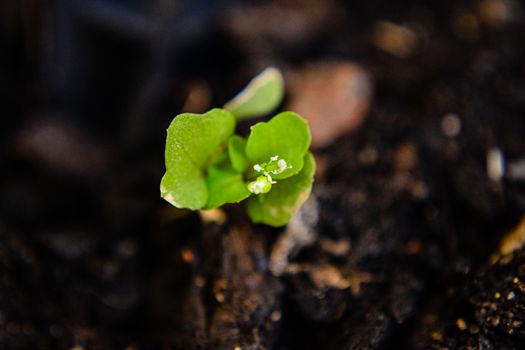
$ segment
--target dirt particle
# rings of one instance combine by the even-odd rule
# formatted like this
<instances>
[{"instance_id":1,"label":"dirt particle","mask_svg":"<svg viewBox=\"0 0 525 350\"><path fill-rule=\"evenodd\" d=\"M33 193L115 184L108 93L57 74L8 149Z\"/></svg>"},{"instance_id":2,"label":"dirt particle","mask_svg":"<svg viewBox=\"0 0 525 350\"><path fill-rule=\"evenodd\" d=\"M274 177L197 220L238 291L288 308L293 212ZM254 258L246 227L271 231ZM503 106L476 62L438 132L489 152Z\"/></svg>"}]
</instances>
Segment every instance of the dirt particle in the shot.
<instances>
[{"instance_id":1,"label":"dirt particle","mask_svg":"<svg viewBox=\"0 0 525 350\"><path fill-rule=\"evenodd\" d=\"M338 256L343 256L347 254L350 250L351 246L349 241L347 240L342 240L336 241L324 238L320 240L320 242L321 248L325 251L333 255Z\"/></svg>"},{"instance_id":2,"label":"dirt particle","mask_svg":"<svg viewBox=\"0 0 525 350\"><path fill-rule=\"evenodd\" d=\"M194 282L195 286L199 287L200 288L204 287L206 281L204 277L200 275L197 275L195 278Z\"/></svg>"},{"instance_id":3,"label":"dirt particle","mask_svg":"<svg viewBox=\"0 0 525 350\"><path fill-rule=\"evenodd\" d=\"M225 301L225 297L224 294L220 293L216 293L215 296L215 300L216 298L217 302L222 303Z\"/></svg>"},{"instance_id":4,"label":"dirt particle","mask_svg":"<svg viewBox=\"0 0 525 350\"><path fill-rule=\"evenodd\" d=\"M199 210L199 213L201 217L204 222L216 223L221 225L225 223L226 221L226 215L225 213L222 209L216 208L212 209L206 210Z\"/></svg>"},{"instance_id":5,"label":"dirt particle","mask_svg":"<svg viewBox=\"0 0 525 350\"><path fill-rule=\"evenodd\" d=\"M500 181L504 175L505 167L505 162L503 153L498 147L492 147L487 153L486 159L487 175L492 181Z\"/></svg>"},{"instance_id":6,"label":"dirt particle","mask_svg":"<svg viewBox=\"0 0 525 350\"><path fill-rule=\"evenodd\" d=\"M413 197L420 200L428 197L428 189L425 183L421 181L414 181L410 189Z\"/></svg>"},{"instance_id":7,"label":"dirt particle","mask_svg":"<svg viewBox=\"0 0 525 350\"><path fill-rule=\"evenodd\" d=\"M335 267L331 265L326 265L318 268L314 268L311 272L311 276L313 281L318 287L318 288L329 287L340 289L345 289L351 286L351 282L343 277L340 270Z\"/></svg>"},{"instance_id":8,"label":"dirt particle","mask_svg":"<svg viewBox=\"0 0 525 350\"><path fill-rule=\"evenodd\" d=\"M517 181L524 181L525 179L525 158L522 158L508 163L507 172L507 177L512 180Z\"/></svg>"},{"instance_id":9,"label":"dirt particle","mask_svg":"<svg viewBox=\"0 0 525 350\"><path fill-rule=\"evenodd\" d=\"M52 170L69 173L81 177L92 176L103 171L109 163L110 159L110 151L106 145L102 145L79 128L73 125L49 119L45 119L28 126L16 135L14 141L14 145L15 151L23 157Z\"/></svg>"},{"instance_id":10,"label":"dirt particle","mask_svg":"<svg viewBox=\"0 0 525 350\"><path fill-rule=\"evenodd\" d=\"M495 28L500 27L508 22L512 19L513 15L514 6L512 1L506 0L483 0L479 5L478 10L481 21L490 26Z\"/></svg>"},{"instance_id":11,"label":"dirt particle","mask_svg":"<svg viewBox=\"0 0 525 350\"><path fill-rule=\"evenodd\" d=\"M463 331L467 329L467 325L465 321L461 318L458 318L456 321L456 325L458 328L459 329Z\"/></svg>"},{"instance_id":12,"label":"dirt particle","mask_svg":"<svg viewBox=\"0 0 525 350\"><path fill-rule=\"evenodd\" d=\"M416 255L420 253L422 248L421 243L420 241L416 240L411 240L406 244L405 248L406 254L411 255Z\"/></svg>"},{"instance_id":13,"label":"dirt particle","mask_svg":"<svg viewBox=\"0 0 525 350\"><path fill-rule=\"evenodd\" d=\"M316 63L299 72L291 74L287 79L290 86L290 102L286 109L296 112L308 120L312 134L312 147L322 147L328 145L341 135L357 128L363 121L368 110L372 95L372 84L369 75L359 66L351 62Z\"/></svg>"},{"instance_id":14,"label":"dirt particle","mask_svg":"<svg viewBox=\"0 0 525 350\"><path fill-rule=\"evenodd\" d=\"M461 120L460 120L458 115L454 113L449 113L444 116L441 121L441 129L443 134L448 137L452 138L458 136L461 131Z\"/></svg>"},{"instance_id":15,"label":"dirt particle","mask_svg":"<svg viewBox=\"0 0 525 350\"><path fill-rule=\"evenodd\" d=\"M278 322L282 317L282 315L280 311L276 310L271 313L270 318L273 322Z\"/></svg>"},{"instance_id":16,"label":"dirt particle","mask_svg":"<svg viewBox=\"0 0 525 350\"><path fill-rule=\"evenodd\" d=\"M503 255L507 255L521 248L525 243L525 215L518 224L518 225L513 228L510 232L505 235L500 244L499 252ZM514 284L520 282L516 276L513 280Z\"/></svg>"},{"instance_id":17,"label":"dirt particle","mask_svg":"<svg viewBox=\"0 0 525 350\"><path fill-rule=\"evenodd\" d=\"M431 338L436 341L442 341L443 339L443 333L438 331L435 331L431 333Z\"/></svg>"},{"instance_id":18,"label":"dirt particle","mask_svg":"<svg viewBox=\"0 0 525 350\"><path fill-rule=\"evenodd\" d=\"M395 168L399 171L407 171L413 168L417 161L417 153L415 145L407 142L408 143L403 143L397 147L395 151L394 158L394 162Z\"/></svg>"},{"instance_id":19,"label":"dirt particle","mask_svg":"<svg viewBox=\"0 0 525 350\"><path fill-rule=\"evenodd\" d=\"M411 28L388 21L380 21L375 24L373 31L373 43L377 48L400 58L405 58L411 55L415 50L417 43L417 36Z\"/></svg>"},{"instance_id":20,"label":"dirt particle","mask_svg":"<svg viewBox=\"0 0 525 350\"><path fill-rule=\"evenodd\" d=\"M370 274L362 272L356 272L349 277L350 287L354 296L359 294L361 289L361 285L365 283L369 283L373 281L374 277Z\"/></svg>"},{"instance_id":21,"label":"dirt particle","mask_svg":"<svg viewBox=\"0 0 525 350\"><path fill-rule=\"evenodd\" d=\"M124 240L118 244L118 251L119 255L126 258L130 258L131 257L136 253L137 249L137 244L134 240L130 239L126 239L128 240Z\"/></svg>"},{"instance_id":22,"label":"dirt particle","mask_svg":"<svg viewBox=\"0 0 525 350\"><path fill-rule=\"evenodd\" d=\"M193 252L189 249L187 248L183 248L181 251L181 255L183 262L189 264L193 262L194 260L194 256Z\"/></svg>"}]
</instances>

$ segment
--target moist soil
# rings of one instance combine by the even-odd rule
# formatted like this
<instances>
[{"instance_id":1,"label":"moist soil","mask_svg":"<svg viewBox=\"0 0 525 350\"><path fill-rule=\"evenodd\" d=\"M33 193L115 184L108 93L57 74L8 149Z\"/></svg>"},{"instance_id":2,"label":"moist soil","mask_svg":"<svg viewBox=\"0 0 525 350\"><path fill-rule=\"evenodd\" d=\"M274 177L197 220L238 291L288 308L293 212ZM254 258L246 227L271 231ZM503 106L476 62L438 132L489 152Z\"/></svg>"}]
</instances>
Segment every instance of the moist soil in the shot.
<instances>
[{"instance_id":1,"label":"moist soil","mask_svg":"<svg viewBox=\"0 0 525 350\"><path fill-rule=\"evenodd\" d=\"M525 222L525 174L520 164L525 158L525 8L515 1L431 1L420 4L404 1L326 1L286 1L278 2L198 1L169 6L163 2L28 2L4 5L1 66L3 111L0 168L0 349L425 349L522 349L525 343ZM270 63L288 71L332 61L351 61L366 71L374 85L370 105L359 126L342 132L327 144L314 150L318 168L312 195L289 227L277 229L249 223L242 205L224 207L225 220L206 220L198 213L175 209L159 198L158 187L163 171L164 132L172 117L182 110L221 106L261 68ZM384 24L403 26L396 36L384 39ZM291 24L275 15L291 16ZM282 247L288 238L292 243L288 250Z\"/></svg>"}]
</instances>

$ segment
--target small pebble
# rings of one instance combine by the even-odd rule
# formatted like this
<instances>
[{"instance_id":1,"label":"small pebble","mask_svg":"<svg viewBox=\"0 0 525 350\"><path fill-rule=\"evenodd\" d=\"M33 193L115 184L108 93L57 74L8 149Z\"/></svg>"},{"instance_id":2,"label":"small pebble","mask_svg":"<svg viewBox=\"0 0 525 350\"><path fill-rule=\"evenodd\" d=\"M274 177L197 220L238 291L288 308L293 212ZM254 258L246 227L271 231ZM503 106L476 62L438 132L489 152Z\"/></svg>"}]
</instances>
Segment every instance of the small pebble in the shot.
<instances>
[{"instance_id":1,"label":"small pebble","mask_svg":"<svg viewBox=\"0 0 525 350\"><path fill-rule=\"evenodd\" d=\"M123 257L129 257L133 256L136 252L137 248L137 245L135 241L131 239L129 239L123 241L119 243L118 248L118 253Z\"/></svg>"},{"instance_id":2,"label":"small pebble","mask_svg":"<svg viewBox=\"0 0 525 350\"><path fill-rule=\"evenodd\" d=\"M222 303L225 301L225 297L224 294L220 293L216 293L215 296L215 300L216 298L217 302Z\"/></svg>"},{"instance_id":3,"label":"small pebble","mask_svg":"<svg viewBox=\"0 0 525 350\"><path fill-rule=\"evenodd\" d=\"M463 330L467 329L467 325L465 321L461 318L459 318L456 320L456 324L458 328L459 329L463 331Z\"/></svg>"},{"instance_id":4,"label":"small pebble","mask_svg":"<svg viewBox=\"0 0 525 350\"><path fill-rule=\"evenodd\" d=\"M506 0L482 0L478 8L480 20L492 27L497 28L502 26L510 21L513 17L516 9L512 1Z\"/></svg>"},{"instance_id":5,"label":"small pebble","mask_svg":"<svg viewBox=\"0 0 525 350\"><path fill-rule=\"evenodd\" d=\"M199 213L203 222L208 223L215 223L221 225L225 223L226 221L226 214L222 209L218 208L213 208L215 209L203 210L199 210Z\"/></svg>"},{"instance_id":6,"label":"small pebble","mask_svg":"<svg viewBox=\"0 0 525 350\"><path fill-rule=\"evenodd\" d=\"M500 244L499 251L503 256L507 256L512 253L512 252L522 248L525 244L525 216L523 216L518 224L509 232L503 237ZM518 283L519 281L517 277L513 278L513 283Z\"/></svg>"},{"instance_id":7,"label":"small pebble","mask_svg":"<svg viewBox=\"0 0 525 350\"><path fill-rule=\"evenodd\" d=\"M289 86L289 102L285 108L294 111L308 120L312 134L312 147L316 148L326 146L333 142L339 137L359 127L365 119L372 99L373 87L371 78L366 70L358 65L349 61L340 62L325 62L313 63L302 70L289 74L286 79Z\"/></svg>"},{"instance_id":8,"label":"small pebble","mask_svg":"<svg viewBox=\"0 0 525 350\"><path fill-rule=\"evenodd\" d=\"M504 174L505 166L505 162L503 153L498 147L493 147L488 151L486 159L487 167L487 174L490 179L494 181L500 181Z\"/></svg>"},{"instance_id":9,"label":"small pebble","mask_svg":"<svg viewBox=\"0 0 525 350\"><path fill-rule=\"evenodd\" d=\"M521 158L521 159L511 162L508 163L508 171L507 171L509 179L517 181L525 181L525 158Z\"/></svg>"},{"instance_id":10,"label":"small pebble","mask_svg":"<svg viewBox=\"0 0 525 350\"><path fill-rule=\"evenodd\" d=\"M203 287L205 285L206 281L204 277L200 275L199 275L195 277L194 284L198 287Z\"/></svg>"},{"instance_id":11,"label":"small pebble","mask_svg":"<svg viewBox=\"0 0 525 350\"><path fill-rule=\"evenodd\" d=\"M441 121L441 127L442 133L446 136L451 138L455 137L460 133L461 129L461 121L458 116L458 115L453 113L449 113L444 116Z\"/></svg>"},{"instance_id":12,"label":"small pebble","mask_svg":"<svg viewBox=\"0 0 525 350\"><path fill-rule=\"evenodd\" d=\"M409 27L397 24L387 21L380 21L375 24L373 32L373 43L377 48L400 58L405 58L411 55L417 46L418 40L416 33Z\"/></svg>"},{"instance_id":13,"label":"small pebble","mask_svg":"<svg viewBox=\"0 0 525 350\"><path fill-rule=\"evenodd\" d=\"M183 262L188 264L193 262L194 260L194 256L193 252L189 249L187 248L183 248L181 252L181 255Z\"/></svg>"},{"instance_id":14,"label":"small pebble","mask_svg":"<svg viewBox=\"0 0 525 350\"><path fill-rule=\"evenodd\" d=\"M282 315L280 311L276 310L271 313L270 317L273 322L277 322L281 319Z\"/></svg>"}]
</instances>

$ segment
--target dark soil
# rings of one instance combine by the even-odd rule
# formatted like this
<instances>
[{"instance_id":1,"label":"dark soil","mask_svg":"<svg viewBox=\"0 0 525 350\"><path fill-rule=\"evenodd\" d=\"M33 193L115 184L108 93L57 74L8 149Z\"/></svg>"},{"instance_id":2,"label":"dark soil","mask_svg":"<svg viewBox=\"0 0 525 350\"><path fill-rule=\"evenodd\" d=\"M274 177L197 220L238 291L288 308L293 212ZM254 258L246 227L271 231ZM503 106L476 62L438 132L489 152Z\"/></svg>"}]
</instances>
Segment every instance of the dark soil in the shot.
<instances>
[{"instance_id":1,"label":"dark soil","mask_svg":"<svg viewBox=\"0 0 525 350\"><path fill-rule=\"evenodd\" d=\"M272 1L60 1L10 1L0 3L0 99L3 114L0 140L0 348L5 349L414 349L524 349L525 340L525 246L525 174L519 165L525 158L525 6L514 0L452 1L322 1L294 0ZM265 65L276 65L286 72L333 60L350 60L368 72L374 84L371 106L362 124L315 152L319 165L313 195L294 223L280 230L249 223L241 207L226 207L227 221L223 224L203 221L198 214L175 209L159 198L158 185L164 170L163 153L166 126L181 109L204 109L223 104ZM311 240L284 255L286 266L277 274L273 267L284 238L308 233ZM492 149L505 157L502 177L487 172L487 159ZM381 23L404 25L401 36L383 40ZM503 237L515 243L509 251L501 247Z\"/></svg>"}]
</instances>

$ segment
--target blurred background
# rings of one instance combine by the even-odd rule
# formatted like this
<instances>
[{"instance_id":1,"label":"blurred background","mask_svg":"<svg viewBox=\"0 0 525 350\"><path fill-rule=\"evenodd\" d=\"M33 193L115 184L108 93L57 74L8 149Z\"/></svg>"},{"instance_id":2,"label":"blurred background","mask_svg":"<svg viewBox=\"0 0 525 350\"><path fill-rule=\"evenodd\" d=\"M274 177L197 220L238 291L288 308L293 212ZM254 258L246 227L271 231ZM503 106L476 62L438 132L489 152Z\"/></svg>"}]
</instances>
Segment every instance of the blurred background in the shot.
<instances>
[{"instance_id":1,"label":"blurred background","mask_svg":"<svg viewBox=\"0 0 525 350\"><path fill-rule=\"evenodd\" d=\"M525 338L524 273L525 214L525 16L523 3L512 0L425 1L265 0L5 0L0 3L0 305L0 347L6 349L268 349L455 348L518 349ZM199 113L224 104L266 66L276 66L284 73L287 94L281 108L298 112L310 122L318 167L314 192L321 208L315 228L319 240L295 257L310 268L278 278L270 275L266 264L278 232L259 227L253 229L266 248L260 255L253 254L255 270L266 277L258 293L275 296L270 308L265 300L256 311L232 307L233 319L219 327L214 322L219 308L213 296L216 276L231 281L224 259L229 248L218 243L213 260L205 260L214 244L201 236L207 229L197 215L176 210L160 199L158 189L162 174L165 131L174 115L185 111ZM491 309L495 291L510 302ZM506 262L493 267L499 255L507 256ZM233 281L232 296L239 290ZM197 302L192 293L203 296Z\"/></svg>"}]
</instances>

